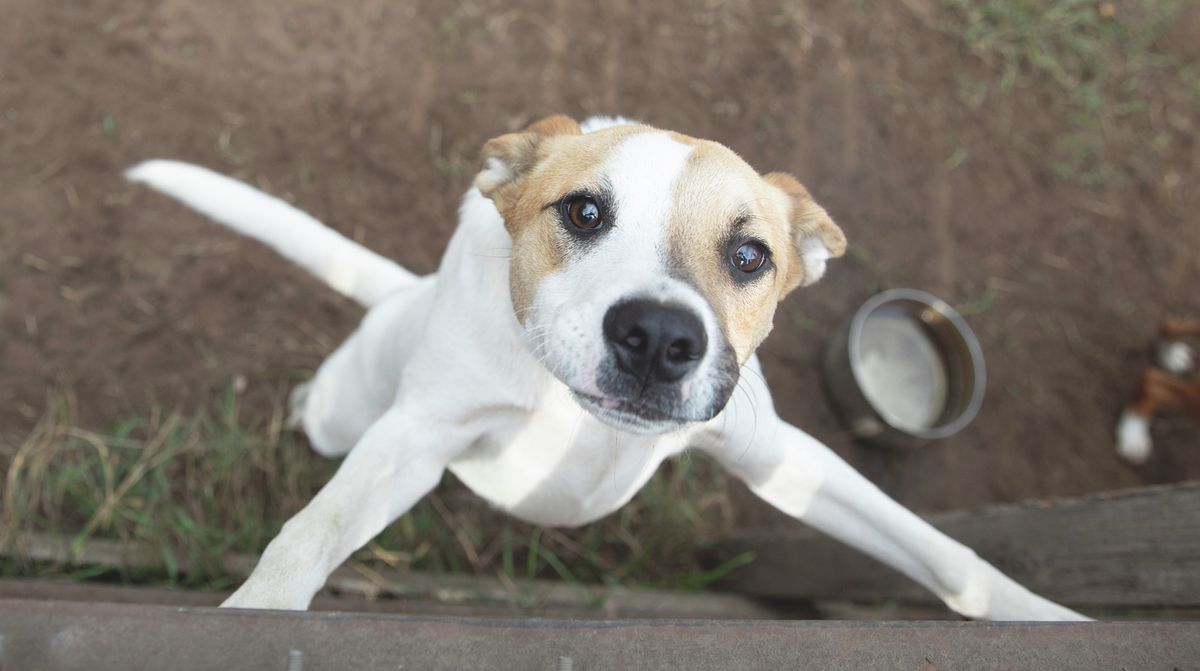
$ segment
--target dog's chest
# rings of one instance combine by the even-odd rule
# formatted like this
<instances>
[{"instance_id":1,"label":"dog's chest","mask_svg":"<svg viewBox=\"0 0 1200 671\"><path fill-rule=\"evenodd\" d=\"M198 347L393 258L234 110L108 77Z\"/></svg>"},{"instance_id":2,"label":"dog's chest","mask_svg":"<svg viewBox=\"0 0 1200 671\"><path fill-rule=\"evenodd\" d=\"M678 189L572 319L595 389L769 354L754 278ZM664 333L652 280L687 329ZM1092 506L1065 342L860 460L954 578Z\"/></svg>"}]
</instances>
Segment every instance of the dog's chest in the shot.
<instances>
[{"instance_id":1,"label":"dog's chest","mask_svg":"<svg viewBox=\"0 0 1200 671\"><path fill-rule=\"evenodd\" d=\"M649 478L660 463L683 448L683 438L679 436L642 436L617 431L600 423L564 394L555 400L544 403L524 421L515 421L488 434L462 457L449 465L450 470L473 491L494 505L528 522L548 526L574 526L588 523L615 510L628 501Z\"/></svg>"}]
</instances>

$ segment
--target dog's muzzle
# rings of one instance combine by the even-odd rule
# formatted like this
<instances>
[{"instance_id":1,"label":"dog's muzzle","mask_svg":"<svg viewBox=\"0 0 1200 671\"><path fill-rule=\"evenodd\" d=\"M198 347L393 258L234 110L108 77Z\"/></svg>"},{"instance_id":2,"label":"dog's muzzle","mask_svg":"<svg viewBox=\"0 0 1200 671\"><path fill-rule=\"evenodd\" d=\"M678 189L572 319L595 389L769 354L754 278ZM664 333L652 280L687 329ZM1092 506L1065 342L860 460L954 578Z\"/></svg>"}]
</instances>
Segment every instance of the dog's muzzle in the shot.
<instances>
[{"instance_id":1,"label":"dog's muzzle","mask_svg":"<svg viewBox=\"0 0 1200 671\"><path fill-rule=\"evenodd\" d=\"M610 307L603 318L602 329L606 352L597 377L598 397L576 392L577 398L599 418L626 429L642 432L669 431L689 422L708 420L723 406L729 395L719 390L714 395L715 404L692 398L687 390L711 346L703 322L692 310L677 304L645 299L621 301ZM703 399L710 395L706 389Z\"/></svg>"}]
</instances>

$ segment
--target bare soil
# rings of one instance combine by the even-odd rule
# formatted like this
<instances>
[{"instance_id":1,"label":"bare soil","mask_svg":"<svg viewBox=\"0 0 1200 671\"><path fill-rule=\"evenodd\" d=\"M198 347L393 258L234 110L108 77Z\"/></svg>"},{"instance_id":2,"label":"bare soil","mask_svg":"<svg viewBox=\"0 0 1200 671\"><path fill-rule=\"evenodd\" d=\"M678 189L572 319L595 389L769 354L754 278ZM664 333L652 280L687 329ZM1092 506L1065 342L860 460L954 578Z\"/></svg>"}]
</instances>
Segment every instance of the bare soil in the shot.
<instances>
[{"instance_id":1,"label":"bare soil","mask_svg":"<svg viewBox=\"0 0 1200 671\"><path fill-rule=\"evenodd\" d=\"M1200 478L1198 428L1176 419L1156 425L1157 452L1145 467L1130 467L1113 453L1112 426L1147 356L1156 319L1167 313L1200 315L1197 113L1165 86L1141 111L1103 128L1123 177L1091 190L1053 176L1041 154L1064 131L1047 91L1018 88L976 107L962 102L963 83L995 78L994 65L971 56L956 36L939 28L944 12L939 2L561 2L309 0L198 3L182 0L3 1L0 26L0 437L10 450L45 411L48 395L70 389L87 426L104 427L155 408L200 408L241 377L246 405L259 408L316 365L356 324L361 311L254 243L236 238L184 209L122 182L121 170L145 158L170 157L197 162L255 183L418 272L434 271L483 141L546 114L619 114L728 144L760 170L788 169L800 176L846 230L853 249L820 283L786 300L761 355L783 416L823 439L902 502L928 510ZM818 364L821 348L839 322L871 293L895 286L923 287L962 307L982 340L990 372L987 401L977 421L961 435L924 449L896 454L854 444L845 435L820 390ZM1191 2L1162 47L1196 63L1200 13ZM741 495L748 520L761 514Z\"/></svg>"}]
</instances>

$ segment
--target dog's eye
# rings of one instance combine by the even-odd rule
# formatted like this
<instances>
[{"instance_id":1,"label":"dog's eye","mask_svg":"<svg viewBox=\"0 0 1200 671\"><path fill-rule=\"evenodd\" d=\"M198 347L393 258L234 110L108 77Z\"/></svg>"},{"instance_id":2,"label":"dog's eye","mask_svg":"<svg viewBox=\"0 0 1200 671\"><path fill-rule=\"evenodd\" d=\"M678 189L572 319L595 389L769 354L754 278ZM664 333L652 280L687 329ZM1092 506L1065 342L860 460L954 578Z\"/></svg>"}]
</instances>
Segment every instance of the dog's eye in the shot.
<instances>
[{"instance_id":1,"label":"dog's eye","mask_svg":"<svg viewBox=\"0 0 1200 671\"><path fill-rule=\"evenodd\" d=\"M586 196L578 196L567 202L566 207L567 215L570 221L576 228L589 231L598 230L603 224L602 210L593 198Z\"/></svg>"},{"instance_id":2,"label":"dog's eye","mask_svg":"<svg viewBox=\"0 0 1200 671\"><path fill-rule=\"evenodd\" d=\"M763 244L752 241L746 241L735 247L730 253L729 259L734 268L744 273L755 273L763 267L767 258L767 250Z\"/></svg>"}]
</instances>

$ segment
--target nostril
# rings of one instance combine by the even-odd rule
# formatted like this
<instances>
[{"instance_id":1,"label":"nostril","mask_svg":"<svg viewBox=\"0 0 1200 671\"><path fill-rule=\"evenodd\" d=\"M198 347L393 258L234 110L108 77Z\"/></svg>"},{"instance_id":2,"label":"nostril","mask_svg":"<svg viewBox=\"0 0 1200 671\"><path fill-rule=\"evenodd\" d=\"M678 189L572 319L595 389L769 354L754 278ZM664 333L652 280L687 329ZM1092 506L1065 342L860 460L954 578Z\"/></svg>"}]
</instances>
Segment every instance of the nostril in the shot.
<instances>
[{"instance_id":1,"label":"nostril","mask_svg":"<svg viewBox=\"0 0 1200 671\"><path fill-rule=\"evenodd\" d=\"M699 359L701 354L697 350L696 345L691 339L680 339L671 343L666 350L666 354L667 358L670 362L678 364Z\"/></svg>"},{"instance_id":2,"label":"nostril","mask_svg":"<svg viewBox=\"0 0 1200 671\"><path fill-rule=\"evenodd\" d=\"M647 335L641 328L634 328L621 340L625 346L634 351L641 351L646 347Z\"/></svg>"}]
</instances>

